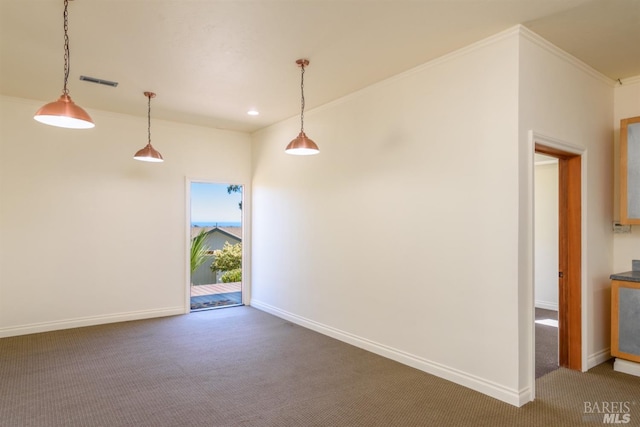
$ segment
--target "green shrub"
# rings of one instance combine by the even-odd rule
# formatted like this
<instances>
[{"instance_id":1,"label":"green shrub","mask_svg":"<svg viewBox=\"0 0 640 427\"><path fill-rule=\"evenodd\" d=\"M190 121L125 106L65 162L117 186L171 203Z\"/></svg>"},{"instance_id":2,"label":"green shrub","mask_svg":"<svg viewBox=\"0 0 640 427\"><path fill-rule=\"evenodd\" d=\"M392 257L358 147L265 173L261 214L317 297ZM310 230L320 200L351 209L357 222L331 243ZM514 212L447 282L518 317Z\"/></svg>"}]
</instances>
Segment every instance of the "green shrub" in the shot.
<instances>
[{"instance_id":1,"label":"green shrub","mask_svg":"<svg viewBox=\"0 0 640 427\"><path fill-rule=\"evenodd\" d=\"M239 268L234 270L226 271L221 277L221 279L223 283L228 283L241 282L242 280L242 270L243 269Z\"/></svg>"},{"instance_id":2,"label":"green shrub","mask_svg":"<svg viewBox=\"0 0 640 427\"><path fill-rule=\"evenodd\" d=\"M215 258L210 267L213 272L226 272L241 268L242 264L242 247L240 242L234 245L229 244L229 242L225 242L223 249L214 250L213 254Z\"/></svg>"}]
</instances>

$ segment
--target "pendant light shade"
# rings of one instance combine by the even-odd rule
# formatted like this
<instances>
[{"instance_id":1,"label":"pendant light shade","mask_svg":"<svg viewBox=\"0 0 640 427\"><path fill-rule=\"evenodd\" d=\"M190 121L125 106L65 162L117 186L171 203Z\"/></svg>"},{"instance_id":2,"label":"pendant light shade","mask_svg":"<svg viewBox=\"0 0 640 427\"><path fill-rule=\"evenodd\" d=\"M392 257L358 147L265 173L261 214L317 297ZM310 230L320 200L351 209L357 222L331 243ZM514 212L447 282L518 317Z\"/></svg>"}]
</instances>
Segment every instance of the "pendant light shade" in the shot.
<instances>
[{"instance_id":1,"label":"pendant light shade","mask_svg":"<svg viewBox=\"0 0 640 427\"><path fill-rule=\"evenodd\" d=\"M285 150L286 154L299 155L311 155L319 153L319 149L317 145L314 141L307 137L304 131L304 110L305 106L304 89L304 77L305 67L309 65L309 61L306 59L298 59L296 62L301 69L301 129L299 135L289 143Z\"/></svg>"},{"instance_id":2,"label":"pendant light shade","mask_svg":"<svg viewBox=\"0 0 640 427\"><path fill-rule=\"evenodd\" d=\"M302 130L297 137L290 142L286 148L285 152L289 154L300 155L311 155L319 153L319 149L317 145L314 141L307 137L305 133Z\"/></svg>"},{"instance_id":3,"label":"pendant light shade","mask_svg":"<svg viewBox=\"0 0 640 427\"><path fill-rule=\"evenodd\" d=\"M93 128L95 124L87 112L72 101L67 86L70 67L69 60L70 55L69 50L68 23L68 0L64 0L64 67L64 81L63 92L58 100L47 104L38 110L33 119L45 124L59 127L77 129L84 129Z\"/></svg>"},{"instance_id":4,"label":"pendant light shade","mask_svg":"<svg viewBox=\"0 0 640 427\"><path fill-rule=\"evenodd\" d=\"M151 144L151 139L150 112L150 108L151 98L156 97L155 93L151 92L144 92L144 94L148 99L148 142L146 146L136 152L133 158L136 160L148 162L164 162L162 155L156 150L155 150Z\"/></svg>"},{"instance_id":5,"label":"pendant light shade","mask_svg":"<svg viewBox=\"0 0 640 427\"><path fill-rule=\"evenodd\" d=\"M149 162L164 162L162 155L158 151L154 149L150 143L143 148L136 152L133 159L137 160Z\"/></svg>"},{"instance_id":6,"label":"pendant light shade","mask_svg":"<svg viewBox=\"0 0 640 427\"><path fill-rule=\"evenodd\" d=\"M74 103L68 94L63 94L58 100L47 104L38 110L33 119L45 124L60 127L76 129L84 129L93 128L95 125L86 111Z\"/></svg>"}]
</instances>

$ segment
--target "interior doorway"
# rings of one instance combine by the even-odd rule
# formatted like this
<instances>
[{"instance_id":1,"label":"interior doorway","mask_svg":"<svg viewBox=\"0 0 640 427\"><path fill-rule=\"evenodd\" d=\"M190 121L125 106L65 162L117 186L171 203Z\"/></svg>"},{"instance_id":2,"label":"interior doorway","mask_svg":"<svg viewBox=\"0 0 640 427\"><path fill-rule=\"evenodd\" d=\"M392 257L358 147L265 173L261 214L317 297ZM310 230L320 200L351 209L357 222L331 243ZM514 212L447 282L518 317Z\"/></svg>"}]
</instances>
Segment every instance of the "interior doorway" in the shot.
<instances>
[{"instance_id":1,"label":"interior doorway","mask_svg":"<svg viewBox=\"0 0 640 427\"><path fill-rule=\"evenodd\" d=\"M582 251L582 216L581 212L582 194L582 155L536 142L534 152L557 159L558 169L558 314L558 360L559 366L575 370L582 370Z\"/></svg>"},{"instance_id":2,"label":"interior doorway","mask_svg":"<svg viewBox=\"0 0 640 427\"><path fill-rule=\"evenodd\" d=\"M539 378L559 368L558 349L558 302L559 287L558 283L559 247L558 214L558 193L559 186L558 159L535 153L534 174L534 228L535 256L534 273L535 329L535 379Z\"/></svg>"},{"instance_id":3,"label":"interior doorway","mask_svg":"<svg viewBox=\"0 0 640 427\"><path fill-rule=\"evenodd\" d=\"M190 267L189 294L190 311L196 311L242 305L242 242L243 238L242 207L243 186L238 184L189 181L189 233L190 237L189 254Z\"/></svg>"}]
</instances>

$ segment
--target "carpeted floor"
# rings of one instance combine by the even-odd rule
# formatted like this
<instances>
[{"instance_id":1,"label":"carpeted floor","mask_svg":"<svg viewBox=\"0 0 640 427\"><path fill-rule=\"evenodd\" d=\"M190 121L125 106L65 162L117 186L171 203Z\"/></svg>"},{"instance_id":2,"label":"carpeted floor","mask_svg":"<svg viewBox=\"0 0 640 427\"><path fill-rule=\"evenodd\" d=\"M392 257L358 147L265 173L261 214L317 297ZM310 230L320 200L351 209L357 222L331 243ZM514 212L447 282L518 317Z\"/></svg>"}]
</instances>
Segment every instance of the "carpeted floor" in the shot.
<instances>
[{"instance_id":1,"label":"carpeted floor","mask_svg":"<svg viewBox=\"0 0 640 427\"><path fill-rule=\"evenodd\" d=\"M536 381L537 399L520 409L463 387L322 335L249 307L202 311L181 316L74 329L0 339L0 424L4 427L115 427L218 426L222 427L275 426L387 427L438 426L572 427L602 424L601 419L585 412L585 402L629 402L630 426L640 426L640 378L612 371L611 364L603 364L586 373L557 369Z\"/></svg>"},{"instance_id":2,"label":"carpeted floor","mask_svg":"<svg viewBox=\"0 0 640 427\"><path fill-rule=\"evenodd\" d=\"M548 373L558 369L558 327L535 323L535 373L537 379ZM540 320L547 319L558 320L558 311L535 308L535 319Z\"/></svg>"}]
</instances>

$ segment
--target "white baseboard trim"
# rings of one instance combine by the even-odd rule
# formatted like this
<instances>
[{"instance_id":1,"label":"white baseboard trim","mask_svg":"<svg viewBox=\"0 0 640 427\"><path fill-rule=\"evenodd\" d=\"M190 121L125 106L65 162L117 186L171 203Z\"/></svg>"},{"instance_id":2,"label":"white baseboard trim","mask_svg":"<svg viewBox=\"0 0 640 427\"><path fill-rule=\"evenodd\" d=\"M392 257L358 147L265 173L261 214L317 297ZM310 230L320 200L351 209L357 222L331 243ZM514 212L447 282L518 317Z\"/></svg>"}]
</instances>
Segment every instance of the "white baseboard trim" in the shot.
<instances>
[{"instance_id":1,"label":"white baseboard trim","mask_svg":"<svg viewBox=\"0 0 640 427\"><path fill-rule=\"evenodd\" d=\"M614 364L614 369L615 371L624 373L640 377L640 363L625 360L616 358Z\"/></svg>"},{"instance_id":2,"label":"white baseboard trim","mask_svg":"<svg viewBox=\"0 0 640 427\"><path fill-rule=\"evenodd\" d=\"M258 300L252 298L250 305L255 308L315 331L379 355L396 361L471 389L518 407L523 405L531 400L531 389L528 388L518 391L464 372L411 354L352 334L291 313Z\"/></svg>"},{"instance_id":3,"label":"white baseboard trim","mask_svg":"<svg viewBox=\"0 0 640 427\"><path fill-rule=\"evenodd\" d=\"M610 348L606 348L591 355L589 355L587 362L587 370L592 368L605 362L610 359L611 359Z\"/></svg>"},{"instance_id":4,"label":"white baseboard trim","mask_svg":"<svg viewBox=\"0 0 640 427\"><path fill-rule=\"evenodd\" d=\"M166 308L122 313L117 313L106 315L85 317L48 322L36 323L11 327L0 328L0 338L52 331L57 330L111 323L145 319L150 318L171 316L184 314L184 306Z\"/></svg>"},{"instance_id":5,"label":"white baseboard trim","mask_svg":"<svg viewBox=\"0 0 640 427\"><path fill-rule=\"evenodd\" d=\"M535 308L547 309L548 310L558 311L558 304L556 303L537 300L535 302Z\"/></svg>"}]
</instances>

